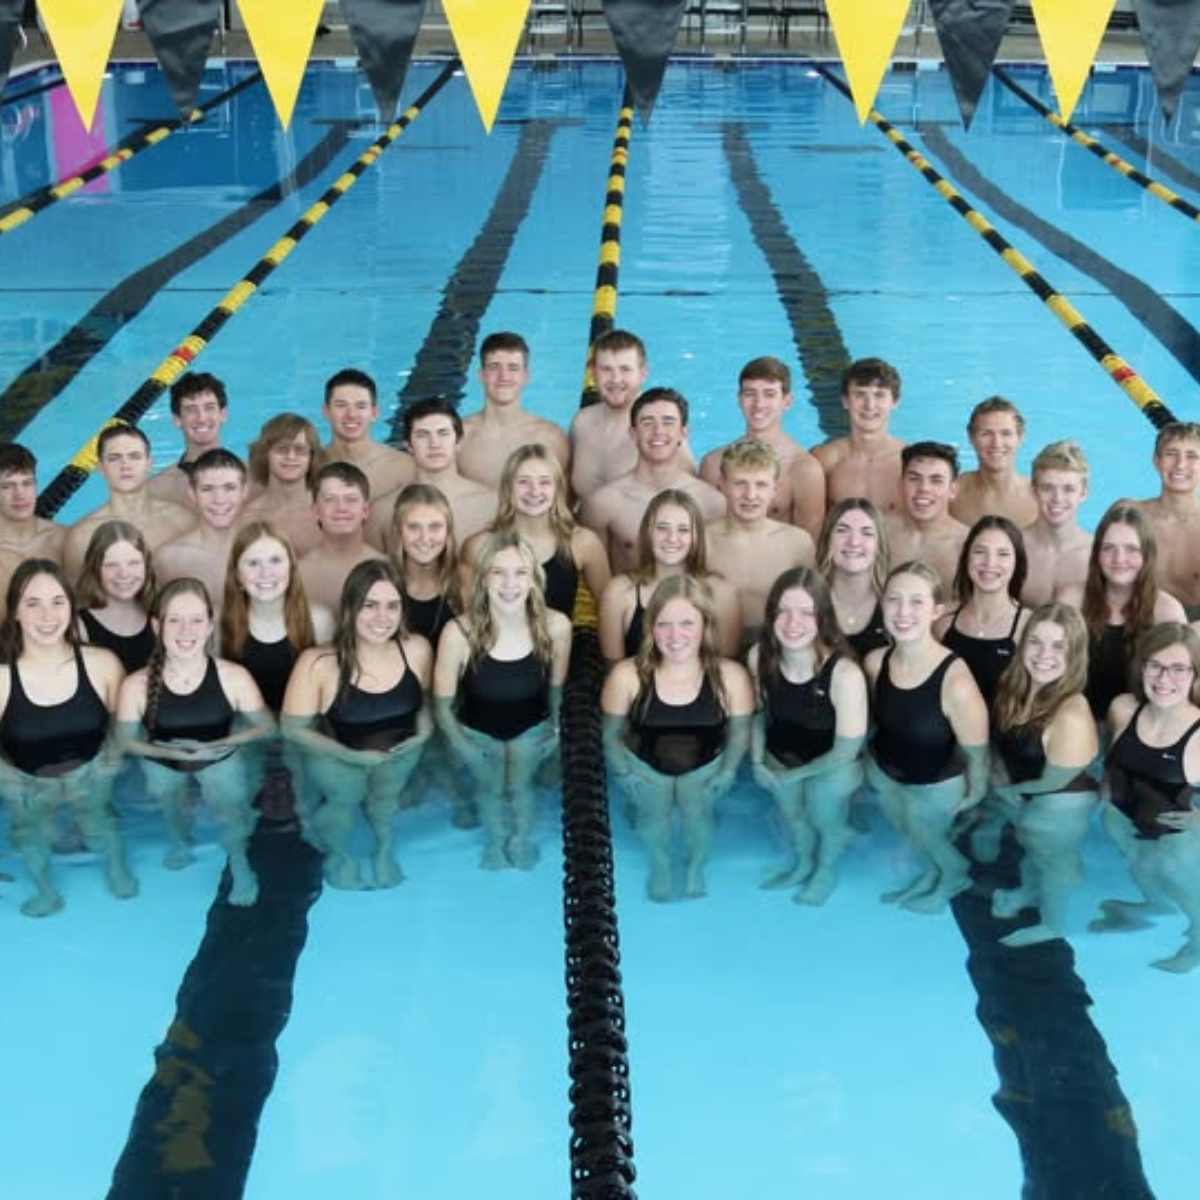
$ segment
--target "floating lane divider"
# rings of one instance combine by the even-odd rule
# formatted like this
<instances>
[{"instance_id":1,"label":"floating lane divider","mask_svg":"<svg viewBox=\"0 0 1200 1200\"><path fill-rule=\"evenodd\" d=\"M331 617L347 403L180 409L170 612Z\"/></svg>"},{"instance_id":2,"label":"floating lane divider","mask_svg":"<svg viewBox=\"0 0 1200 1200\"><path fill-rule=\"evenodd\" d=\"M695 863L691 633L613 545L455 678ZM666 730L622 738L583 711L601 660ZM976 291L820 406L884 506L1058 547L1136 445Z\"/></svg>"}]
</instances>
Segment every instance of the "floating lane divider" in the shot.
<instances>
[{"instance_id":1,"label":"floating lane divider","mask_svg":"<svg viewBox=\"0 0 1200 1200\"><path fill-rule=\"evenodd\" d=\"M226 295L103 426L120 423L136 424L163 392L170 387L283 260L397 138L459 69L459 59L450 59L437 77L407 110L340 176L288 231ZM52 517L85 481L97 465L97 432L40 495L37 510L42 517Z\"/></svg>"},{"instance_id":2,"label":"floating lane divider","mask_svg":"<svg viewBox=\"0 0 1200 1200\"><path fill-rule=\"evenodd\" d=\"M623 97L610 161L593 307L589 336L589 355L585 373L580 406L584 407L598 401L599 397L595 387L591 349L597 339L614 327L617 301L617 284L620 262L620 244L628 151L633 125L634 110L630 91L627 85Z\"/></svg>"},{"instance_id":3,"label":"floating lane divider","mask_svg":"<svg viewBox=\"0 0 1200 1200\"><path fill-rule=\"evenodd\" d=\"M994 228L983 214L974 209L888 121L872 108L868 118L937 191L1047 306L1157 429L1176 421L1176 416L1137 372L1102 339L1065 297L1050 286L1029 261ZM823 64L814 60L811 66L850 100L852 95L847 85Z\"/></svg>"},{"instance_id":4,"label":"floating lane divider","mask_svg":"<svg viewBox=\"0 0 1200 1200\"><path fill-rule=\"evenodd\" d=\"M1053 111L1035 96L1020 85L1003 68L995 67L992 72L1001 83L1051 123L1099 158L1108 166L1155 197L1193 221L1200 221L1200 209L1164 185L1141 172L1130 163L1109 149L1098 139L1082 130Z\"/></svg>"},{"instance_id":5,"label":"floating lane divider","mask_svg":"<svg viewBox=\"0 0 1200 1200\"><path fill-rule=\"evenodd\" d=\"M187 118L165 123L133 135L121 143L119 148L86 170L32 194L0 219L0 236L12 232L55 203L70 196L98 178L114 170L143 150L158 144L179 129L201 121L207 113L263 79L262 72L255 72L240 83L212 98L194 110Z\"/></svg>"}]
</instances>

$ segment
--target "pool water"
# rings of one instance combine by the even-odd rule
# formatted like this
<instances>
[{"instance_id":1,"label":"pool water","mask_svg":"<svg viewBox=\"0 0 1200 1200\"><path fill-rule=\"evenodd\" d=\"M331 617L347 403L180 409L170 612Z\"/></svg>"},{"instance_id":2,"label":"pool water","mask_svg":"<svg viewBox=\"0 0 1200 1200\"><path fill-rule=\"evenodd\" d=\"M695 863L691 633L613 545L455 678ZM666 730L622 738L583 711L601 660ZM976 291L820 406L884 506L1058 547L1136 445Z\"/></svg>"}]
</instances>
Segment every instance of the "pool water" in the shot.
<instances>
[{"instance_id":1,"label":"pool water","mask_svg":"<svg viewBox=\"0 0 1200 1200\"><path fill-rule=\"evenodd\" d=\"M161 870L162 830L131 781L122 804L141 896L118 905L87 854L55 862L67 908L48 922L22 919L23 870L8 852L0 900L7 996L0 1045L8 1086L5 1193L54 1200L102 1194L143 1197L160 1167L189 1195L305 1196L552 1197L570 1190L557 796L544 794L535 872L480 872L476 835L452 829L440 795L400 817L401 889L353 894L320 889L311 858L294 841L261 842L256 863L279 887L248 914L214 901L223 862L209 831L188 871ZM1117 851L1094 829L1067 944L1010 953L977 896L932 919L879 905L878 894L909 873L906 852L871 804L829 904L811 912L756 886L782 851L765 795L743 783L723 805L705 901L659 907L643 900L644 854L617 805L614 832L639 1194L646 1196L994 1197L1103 1195L1186 1197L1196 1169L1181 1124L1196 1105L1198 977L1171 977L1145 965L1178 947L1182 919L1108 939L1084 930L1101 897L1133 894ZM650 127L635 127L629 155L617 320L648 342L652 382L675 385L693 402L692 441L700 454L741 431L734 399L739 366L765 352L791 362L798 382L788 429L808 445L840 428L829 390L846 358L877 354L897 363L905 383L895 433L962 444L969 407L995 392L1017 401L1030 424L1021 466L1050 439L1078 437L1093 466L1087 525L1117 496L1153 494L1152 427L1052 314L849 102L805 63L672 63ZM243 449L268 414L286 407L318 418L323 379L345 364L377 377L388 421L394 397L439 390L481 402L471 354L480 333L516 328L534 349L528 407L566 423L578 403L621 71L603 61L515 71L492 136L482 134L464 79L456 77L221 331L195 363L227 381L232 403L225 443ZM261 83L0 241L0 428L38 454L45 484L378 134L366 81L348 64L326 64L307 76L290 130L280 131ZM1194 416L1200 244L1190 223L1071 142L993 80L969 134L960 129L945 73L925 68L888 75L876 103L1185 420ZM98 135L82 139L59 89L31 98L19 130L6 109L0 153L0 210L172 109L156 73L119 69L105 84ZM1190 85L1168 127L1142 71L1095 73L1074 119L1182 194L1200 194L1200 94ZM179 452L164 400L143 421L161 464ZM253 67L229 62L207 72L202 100L245 81ZM69 521L103 499L92 480L63 509ZM438 64L414 63L405 93L412 98L434 78ZM1043 73L1014 68L1021 85L1048 101Z\"/></svg>"}]
</instances>

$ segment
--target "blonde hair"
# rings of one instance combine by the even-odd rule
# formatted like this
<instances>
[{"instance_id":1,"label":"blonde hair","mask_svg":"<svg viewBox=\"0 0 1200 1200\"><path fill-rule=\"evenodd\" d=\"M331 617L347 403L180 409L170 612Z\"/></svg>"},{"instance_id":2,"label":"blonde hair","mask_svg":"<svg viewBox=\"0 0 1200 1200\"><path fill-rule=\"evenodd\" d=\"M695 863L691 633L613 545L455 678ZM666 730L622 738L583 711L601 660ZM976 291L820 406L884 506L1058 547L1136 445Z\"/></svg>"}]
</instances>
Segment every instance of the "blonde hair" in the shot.
<instances>
[{"instance_id":1,"label":"blonde hair","mask_svg":"<svg viewBox=\"0 0 1200 1200\"><path fill-rule=\"evenodd\" d=\"M514 481L519 470L525 463L536 460L546 462L554 484L554 499L547 517L555 542L557 555L567 559L572 559L571 545L576 523L566 500L566 482L562 468L554 454L543 443L529 443L516 448L506 459L499 484L496 516L491 526L493 532L514 528L517 515L512 496Z\"/></svg>"},{"instance_id":2,"label":"blonde hair","mask_svg":"<svg viewBox=\"0 0 1200 1200\"><path fill-rule=\"evenodd\" d=\"M1034 457L1031 467L1031 476L1035 484L1039 473L1049 470L1059 470L1075 472L1087 479L1089 471L1088 463L1081 447L1073 440L1066 439L1050 443Z\"/></svg>"},{"instance_id":3,"label":"blonde hair","mask_svg":"<svg viewBox=\"0 0 1200 1200\"><path fill-rule=\"evenodd\" d=\"M437 509L445 517L447 530L446 544L438 558L439 578L437 587L455 612L461 607L460 578L457 567L458 549L455 533L453 511L445 494L435 486L423 483L412 483L401 489L394 502L391 521L390 556L397 573L403 583L405 556L400 529L406 515L413 508L423 505Z\"/></svg>"},{"instance_id":4,"label":"blonde hair","mask_svg":"<svg viewBox=\"0 0 1200 1200\"><path fill-rule=\"evenodd\" d=\"M498 554L507 549L516 550L530 571L531 581L525 609L535 657L546 666L552 661L553 649L545 600L545 574L529 541L513 529L495 531L487 537L480 550L476 563L469 612L470 623L467 638L472 660L485 655L495 643L497 633L492 616L487 578Z\"/></svg>"},{"instance_id":5,"label":"blonde hair","mask_svg":"<svg viewBox=\"0 0 1200 1200\"><path fill-rule=\"evenodd\" d=\"M730 444L723 452L720 459L720 473L722 478L727 478L733 471L771 472L776 481L781 476L782 464L778 452L765 442L750 438L744 438Z\"/></svg>"}]
</instances>

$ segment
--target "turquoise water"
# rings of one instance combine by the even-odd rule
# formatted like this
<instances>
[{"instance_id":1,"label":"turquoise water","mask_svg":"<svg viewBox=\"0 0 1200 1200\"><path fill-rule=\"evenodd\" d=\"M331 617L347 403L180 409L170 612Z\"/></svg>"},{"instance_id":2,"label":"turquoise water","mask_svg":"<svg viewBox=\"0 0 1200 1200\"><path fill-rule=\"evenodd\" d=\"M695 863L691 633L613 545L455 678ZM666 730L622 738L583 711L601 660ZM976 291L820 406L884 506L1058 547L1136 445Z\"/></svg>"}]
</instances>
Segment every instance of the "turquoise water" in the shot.
<instances>
[{"instance_id":1,"label":"turquoise water","mask_svg":"<svg viewBox=\"0 0 1200 1200\"><path fill-rule=\"evenodd\" d=\"M743 785L724 806L705 902L659 908L644 902L642 849L618 816L615 833L640 1194L648 1196L996 1197L1020 1194L1023 1159L992 1097L1015 1088L1011 1056L1025 1054L1038 1117L1060 1135L1047 1153L1025 1152L1031 1178L1138 1151L1156 1196L1190 1196L1194 1165L1179 1123L1196 1099L1195 978L1170 978L1144 965L1177 947L1178 921L1110 942L1083 931L1099 897L1129 893L1120 860L1097 830L1088 846L1088 880L1073 911L1073 970L1095 1004L1084 1015L1063 962L1007 956L1000 981L1046 968L1036 1004L997 1010L989 932L882 908L876 898L909 864L878 816L845 858L842 886L824 909L808 913L756 885L779 851L764 797ZM700 453L736 434L735 374L749 357L777 353L798 372L789 430L807 444L824 437L818 395L847 353L891 358L905 377L896 433L960 442L969 406L998 391L1022 405L1030 425L1021 463L1053 437L1079 437L1094 467L1089 523L1116 494L1152 494L1151 426L1050 313L875 129L858 127L850 103L804 64L747 64L734 71L672 65L650 128L636 126L629 155L618 321L647 339L654 382L676 385L693 401L693 442ZM245 1191L248 1196L564 1196L569 1188L556 797L544 797L541 866L531 875L480 873L473 835L450 829L439 797L401 820L402 889L360 896L325 891L314 906ZM549 72L517 68L491 138L482 134L463 78L455 78L217 336L196 364L225 378L233 401L226 443L242 449L268 413L287 407L317 417L323 380L342 364L371 370L385 399L405 389L423 348L442 351L438 386L480 403L470 357L475 330L520 329L534 348L528 406L565 423L578 402L620 70L602 61ZM329 65L308 75L290 131L280 132L261 85L0 241L0 416L38 453L45 483L375 136L368 89L353 69ZM143 895L123 906L108 898L87 855L62 860L66 911L45 924L18 917L19 886L4 884L0 915L11 978L0 1056L21 1096L3 1169L10 1195L75 1198L105 1190L200 938L222 864L212 841L183 875L157 869L162 830L128 797L130 841ZM1200 242L1193 224L1115 174L992 82L969 135L958 127L944 74L923 70L888 76L877 103L1183 418L1194 417ZM1150 148L1137 162L1195 200L1200 154L1194 90L1165 129L1142 74L1098 73L1075 119L1111 140L1137 134ZM0 207L80 163L78 140L49 92L0 147ZM132 69L108 80L101 109L108 144L171 110L156 76ZM219 229L329 140L331 158L235 232ZM1053 1123L1063 1111L1086 1112L1116 1071L1139 1136L1116 1109L1104 1127ZM179 450L164 400L144 421L163 463ZM204 100L244 79L251 68L233 63L206 77ZM76 1114L70 1156L57 1140L64 1079ZM45 404L26 424L13 416L16 380L23 399ZM94 482L72 499L68 519L101 501ZM414 64L406 93L414 97L438 68ZM1048 99L1044 77L1021 70L1021 84ZM1081 1040L1086 1014L1100 1040Z\"/></svg>"}]
</instances>

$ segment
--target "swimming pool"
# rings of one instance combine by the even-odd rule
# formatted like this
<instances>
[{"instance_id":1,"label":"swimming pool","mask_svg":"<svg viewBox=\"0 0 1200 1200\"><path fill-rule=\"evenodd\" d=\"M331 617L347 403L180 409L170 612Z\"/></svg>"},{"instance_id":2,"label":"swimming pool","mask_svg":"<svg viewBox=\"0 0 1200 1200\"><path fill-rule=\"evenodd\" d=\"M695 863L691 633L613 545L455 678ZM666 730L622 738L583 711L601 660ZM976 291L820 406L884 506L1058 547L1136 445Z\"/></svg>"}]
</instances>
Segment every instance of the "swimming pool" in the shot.
<instances>
[{"instance_id":1,"label":"swimming pool","mask_svg":"<svg viewBox=\"0 0 1200 1200\"><path fill-rule=\"evenodd\" d=\"M4 1175L10 1194L70 1198L100 1193L120 1162L114 1196L150 1196L145 1180L165 1168L185 1195L226 1194L247 1171L247 1196L558 1196L569 1190L560 882L551 852L532 874L486 874L436 802L400 818L407 883L393 893L322 893L309 856L264 843L259 867L276 885L252 917L213 903L222 861L210 838L187 873L158 871L161 829L132 793L125 807L142 896L117 906L86 855L59 864L68 907L50 923L21 919L9 884L1 906L9 992L0 1050L13 1091ZM764 798L745 785L725 804L705 902L657 907L642 900L642 851L618 812L613 822L640 1194L647 1196L952 1196L1072 1195L1187 1196L1194 1169L1178 1121L1196 1099L1195 978L1170 978L1144 965L1178 941L1175 923L1112 941L1082 932L1098 897L1126 891L1118 855L1095 833L1070 945L1003 952L985 905L966 896L950 916L925 920L878 905L877 892L905 869L904 850L877 818L846 856L840 889L824 909L808 913L756 885L777 852ZM837 428L827 386L846 355L883 354L905 377L896 432L959 442L970 405L997 391L1020 403L1031 426L1021 463L1049 439L1078 436L1094 465L1089 524L1116 494L1152 494L1151 427L1047 309L839 93L805 64L672 64L651 127L634 129L629 161L617 321L647 338L654 382L674 384L694 402L693 441L701 452L738 432L733 396L739 365L759 353L779 353L803 378L788 429L807 444ZM477 330L520 329L533 346L531 408L565 421L579 399L605 181L622 77L612 62L516 70L492 138L483 137L462 78L450 83L214 340L196 364L225 378L233 401L226 443L242 448L270 410L317 411L322 380L344 363L371 369L383 395L436 388L480 400L470 358ZM369 88L348 63L311 71L289 133L279 131L261 84L0 241L0 423L35 450L49 479L375 136ZM877 102L1183 418L1194 413L1197 238L1189 223L1058 134L1011 92L992 83L969 135L960 130L943 73L922 69L889 75ZM1164 129L1143 74L1097 72L1075 120L1106 138L1182 192L1200 192L1196 89ZM0 205L49 182L88 155L51 89L3 143ZM172 111L158 76L136 66L113 74L102 99L105 145ZM207 72L202 100L247 81L254 68L233 62ZM144 421L161 462L178 451L164 403ZM560 823L547 795L540 841L553 847ZM68 519L100 502L92 482L64 510ZM439 68L416 63L405 92L415 96ZM1021 69L1014 78L1047 98L1043 75Z\"/></svg>"}]
</instances>

